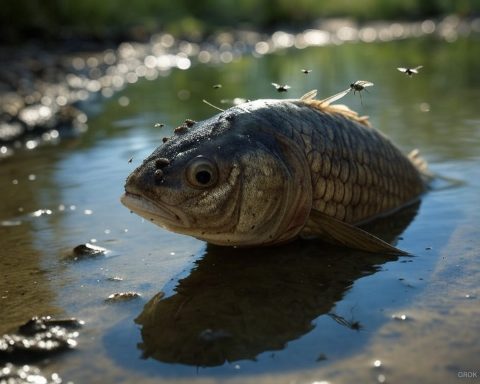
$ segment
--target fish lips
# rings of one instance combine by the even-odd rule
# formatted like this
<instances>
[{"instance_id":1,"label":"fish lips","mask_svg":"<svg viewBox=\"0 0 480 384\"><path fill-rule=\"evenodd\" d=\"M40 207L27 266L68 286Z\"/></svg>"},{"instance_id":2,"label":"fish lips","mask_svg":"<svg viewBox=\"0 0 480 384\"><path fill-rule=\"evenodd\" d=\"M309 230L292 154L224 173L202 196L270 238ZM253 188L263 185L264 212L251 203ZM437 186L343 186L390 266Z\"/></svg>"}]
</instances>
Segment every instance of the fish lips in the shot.
<instances>
[{"instance_id":1,"label":"fish lips","mask_svg":"<svg viewBox=\"0 0 480 384\"><path fill-rule=\"evenodd\" d=\"M127 191L120 198L121 203L131 210L131 211L148 220L160 226L170 230L177 231L181 228L186 229L190 227L190 222L185 214L178 209L167 205L161 202L154 201L144 196Z\"/></svg>"}]
</instances>

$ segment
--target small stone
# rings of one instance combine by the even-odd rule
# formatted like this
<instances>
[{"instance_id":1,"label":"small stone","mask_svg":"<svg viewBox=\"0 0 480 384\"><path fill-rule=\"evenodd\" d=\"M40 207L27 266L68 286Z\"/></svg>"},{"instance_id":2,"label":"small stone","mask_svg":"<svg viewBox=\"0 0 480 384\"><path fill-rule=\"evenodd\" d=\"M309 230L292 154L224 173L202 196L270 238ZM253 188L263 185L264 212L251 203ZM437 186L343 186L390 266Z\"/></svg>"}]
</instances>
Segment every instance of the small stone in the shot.
<instances>
[{"instance_id":1,"label":"small stone","mask_svg":"<svg viewBox=\"0 0 480 384\"><path fill-rule=\"evenodd\" d=\"M107 249L90 243L84 243L86 244L81 244L77 246L73 249L73 256L75 260L77 260L81 258L87 258L105 255L108 251Z\"/></svg>"},{"instance_id":2,"label":"small stone","mask_svg":"<svg viewBox=\"0 0 480 384\"><path fill-rule=\"evenodd\" d=\"M142 296L138 293L134 292L120 292L118 293L114 293L108 296L108 298L104 301L111 302L128 301L139 298Z\"/></svg>"},{"instance_id":3,"label":"small stone","mask_svg":"<svg viewBox=\"0 0 480 384\"><path fill-rule=\"evenodd\" d=\"M110 281L114 281L116 282L123 281L123 278L119 276L111 276L113 277L108 277L107 280Z\"/></svg>"}]
</instances>

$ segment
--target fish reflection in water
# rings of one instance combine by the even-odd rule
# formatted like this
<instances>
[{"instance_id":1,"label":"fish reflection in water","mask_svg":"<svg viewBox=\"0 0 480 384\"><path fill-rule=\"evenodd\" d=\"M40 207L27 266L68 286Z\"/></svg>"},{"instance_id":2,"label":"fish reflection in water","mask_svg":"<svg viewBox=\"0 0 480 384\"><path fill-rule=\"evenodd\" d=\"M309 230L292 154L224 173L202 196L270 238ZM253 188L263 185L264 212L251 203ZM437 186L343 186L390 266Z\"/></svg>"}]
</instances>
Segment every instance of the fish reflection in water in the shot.
<instances>
[{"instance_id":1,"label":"fish reflection in water","mask_svg":"<svg viewBox=\"0 0 480 384\"><path fill-rule=\"evenodd\" d=\"M173 294L164 297L162 291L154 296L146 305L135 321L141 326L142 341L139 345L144 358L152 358L162 362L207 367L219 366L227 362L256 358L261 352L283 350L287 343L303 336L314 328L313 321L321 315L331 316L332 309L343 297L357 279L375 273L384 262L397 260L399 256L365 253L351 250L339 249L314 240L308 241L298 241L278 247L245 250L208 245L204 257L197 262L189 276L179 280ZM368 229L390 242L395 240L415 216L419 203L385 219L381 219L369 225Z\"/></svg>"}]
</instances>

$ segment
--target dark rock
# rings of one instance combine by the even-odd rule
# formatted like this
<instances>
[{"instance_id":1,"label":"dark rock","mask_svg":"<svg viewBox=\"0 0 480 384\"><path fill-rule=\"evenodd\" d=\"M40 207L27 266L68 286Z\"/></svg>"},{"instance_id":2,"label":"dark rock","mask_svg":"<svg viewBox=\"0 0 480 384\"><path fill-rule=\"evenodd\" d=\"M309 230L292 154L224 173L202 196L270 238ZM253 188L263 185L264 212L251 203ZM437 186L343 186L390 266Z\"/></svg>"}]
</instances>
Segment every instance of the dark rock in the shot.
<instances>
[{"instance_id":1,"label":"dark rock","mask_svg":"<svg viewBox=\"0 0 480 384\"><path fill-rule=\"evenodd\" d=\"M0 362L15 361L29 361L50 356L52 354L65 350L75 348L77 345L78 332L71 329L76 329L82 326L83 322L76 319L54 319L48 317L35 317L20 326L17 333L6 334L0 337Z\"/></svg>"},{"instance_id":2,"label":"dark rock","mask_svg":"<svg viewBox=\"0 0 480 384\"><path fill-rule=\"evenodd\" d=\"M109 251L105 248L88 243L84 243L86 244L81 244L77 246L73 249L73 253L71 255L72 259L76 261L80 259L95 257L104 255Z\"/></svg>"},{"instance_id":3,"label":"dark rock","mask_svg":"<svg viewBox=\"0 0 480 384\"><path fill-rule=\"evenodd\" d=\"M0 365L0 384L29 384L33 383L52 384L62 384L62 379L57 373L53 373L48 376L43 374L40 369L34 366L28 365L17 366L10 363L4 365Z\"/></svg>"}]
</instances>

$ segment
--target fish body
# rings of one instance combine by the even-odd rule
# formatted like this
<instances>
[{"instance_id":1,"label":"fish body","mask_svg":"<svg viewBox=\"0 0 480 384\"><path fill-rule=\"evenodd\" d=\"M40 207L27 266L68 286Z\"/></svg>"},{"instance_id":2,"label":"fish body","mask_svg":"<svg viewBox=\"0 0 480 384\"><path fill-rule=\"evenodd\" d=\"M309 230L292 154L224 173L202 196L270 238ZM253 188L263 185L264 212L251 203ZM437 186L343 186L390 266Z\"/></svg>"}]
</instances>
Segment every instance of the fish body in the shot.
<instances>
[{"instance_id":1,"label":"fish body","mask_svg":"<svg viewBox=\"0 0 480 384\"><path fill-rule=\"evenodd\" d=\"M309 93L306 98L287 100L257 100L236 106L177 133L152 153L127 179L122 203L135 212L168 230L189 235L219 245L252 246L280 244L300 237L317 236L331 242L369 251L401 252L358 228L357 225L391 213L417 200L427 187L424 165L416 153L409 159L383 134L371 127L366 117L361 117L347 107L313 99L315 93Z\"/></svg>"}]
</instances>

